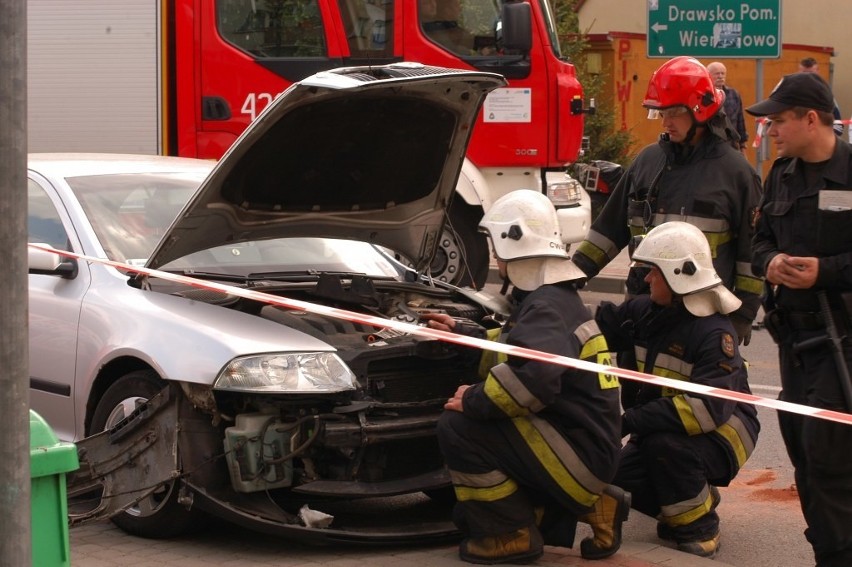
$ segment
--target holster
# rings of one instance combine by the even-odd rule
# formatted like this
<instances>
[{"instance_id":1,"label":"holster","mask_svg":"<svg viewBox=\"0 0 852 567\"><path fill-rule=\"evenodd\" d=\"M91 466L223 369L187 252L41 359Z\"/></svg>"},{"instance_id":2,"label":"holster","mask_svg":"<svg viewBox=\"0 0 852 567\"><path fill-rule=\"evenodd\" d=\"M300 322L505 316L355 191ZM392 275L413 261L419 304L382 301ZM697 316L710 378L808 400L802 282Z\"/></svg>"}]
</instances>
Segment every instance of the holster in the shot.
<instances>
[{"instance_id":1,"label":"holster","mask_svg":"<svg viewBox=\"0 0 852 567\"><path fill-rule=\"evenodd\" d=\"M780 345L786 337L791 337L789 325L785 319L784 314L784 310L776 308L766 312L764 318L764 325L775 343Z\"/></svg>"}]
</instances>

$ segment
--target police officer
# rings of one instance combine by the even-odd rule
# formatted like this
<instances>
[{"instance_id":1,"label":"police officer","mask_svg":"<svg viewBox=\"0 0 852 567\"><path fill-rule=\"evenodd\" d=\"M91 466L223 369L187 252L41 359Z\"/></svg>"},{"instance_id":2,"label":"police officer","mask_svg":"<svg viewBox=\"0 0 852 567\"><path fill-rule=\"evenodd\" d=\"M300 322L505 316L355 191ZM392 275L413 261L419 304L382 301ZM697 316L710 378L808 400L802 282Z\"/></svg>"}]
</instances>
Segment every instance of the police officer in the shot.
<instances>
[{"instance_id":1,"label":"police officer","mask_svg":"<svg viewBox=\"0 0 852 567\"><path fill-rule=\"evenodd\" d=\"M706 557L714 557L720 542L719 517L715 510L720 500L716 486L727 486L750 456L758 439L759 425L754 406L643 383L639 390L638 403L624 411L622 433L631 437L621 453L621 461L613 483L633 494L633 508L658 519L658 536L675 541L680 551ZM727 314L736 310L741 303L725 286L712 265L710 247L700 229L688 223L672 221L652 229L634 251L633 261L650 267L645 279L650 288L650 295L639 296L618 306L605 301L595 317L611 348L634 347L639 369L659 376L748 393L747 373Z\"/></svg>"},{"instance_id":2,"label":"police officer","mask_svg":"<svg viewBox=\"0 0 852 567\"><path fill-rule=\"evenodd\" d=\"M544 542L572 546L578 519L591 524L595 534L581 542L582 556L592 558L605 557L616 552L621 543L621 526L629 510L629 495L608 484L614 474L621 442L618 378L526 359L501 356L483 367L487 374L483 382L461 387L448 402L438 425L438 436L457 496L454 520L467 537L459 544L461 560L486 564L529 561L541 556ZM479 225L490 236L499 268L522 293L521 301L502 330L501 342L609 365L607 345L577 291L577 282L585 276L569 259L562 243L556 212L547 197L535 191L517 190L495 201Z\"/></svg>"},{"instance_id":3,"label":"police officer","mask_svg":"<svg viewBox=\"0 0 852 567\"><path fill-rule=\"evenodd\" d=\"M825 338L830 315L840 335L849 335L852 280L852 147L833 133L833 96L827 83L814 73L798 73L784 76L767 99L746 109L750 114L767 117L771 122L767 135L774 142L778 157L765 178L765 190L754 240L754 272L764 274L769 285L764 301L767 326L778 344L782 385L781 400L852 413L844 397L842 380L847 379L852 350L845 339L841 352L833 353ZM812 545L818 567L852 566L852 426L781 412L778 421L795 473L796 483L807 528L806 537ZM828 309L821 309L820 296L828 302Z\"/></svg>"},{"instance_id":4,"label":"police officer","mask_svg":"<svg viewBox=\"0 0 852 567\"><path fill-rule=\"evenodd\" d=\"M752 216L757 206L761 189L759 176L733 144L737 136L721 110L725 94L716 87L707 69L693 57L676 57L666 62L655 71L649 82L643 104L649 111L649 118L661 118L664 131L658 142L644 148L628 168L593 225L586 240L582 242L573 256L573 260L591 279L630 243L633 236L644 234L653 227L672 220L689 222L704 232L711 246L714 266L726 286L742 300L742 305L731 317L741 343L750 341L751 324L758 311L762 282L751 271ZM634 271L628 276L628 296L647 292L642 276Z\"/></svg>"}]
</instances>

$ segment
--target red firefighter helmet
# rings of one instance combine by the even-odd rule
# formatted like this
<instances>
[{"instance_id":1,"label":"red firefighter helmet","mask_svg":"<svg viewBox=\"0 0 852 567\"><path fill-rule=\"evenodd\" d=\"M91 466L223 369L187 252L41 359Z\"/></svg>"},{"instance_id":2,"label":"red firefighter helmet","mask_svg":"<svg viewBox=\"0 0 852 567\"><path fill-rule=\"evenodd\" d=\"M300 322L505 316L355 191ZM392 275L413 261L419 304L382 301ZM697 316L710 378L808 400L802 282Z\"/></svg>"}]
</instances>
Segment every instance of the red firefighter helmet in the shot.
<instances>
[{"instance_id":1,"label":"red firefighter helmet","mask_svg":"<svg viewBox=\"0 0 852 567\"><path fill-rule=\"evenodd\" d=\"M678 106L686 106L698 122L703 123L710 119L720 109L725 97L723 90L716 88L706 67L693 57L679 56L668 61L659 67L651 77L643 104L647 108L657 110Z\"/></svg>"}]
</instances>

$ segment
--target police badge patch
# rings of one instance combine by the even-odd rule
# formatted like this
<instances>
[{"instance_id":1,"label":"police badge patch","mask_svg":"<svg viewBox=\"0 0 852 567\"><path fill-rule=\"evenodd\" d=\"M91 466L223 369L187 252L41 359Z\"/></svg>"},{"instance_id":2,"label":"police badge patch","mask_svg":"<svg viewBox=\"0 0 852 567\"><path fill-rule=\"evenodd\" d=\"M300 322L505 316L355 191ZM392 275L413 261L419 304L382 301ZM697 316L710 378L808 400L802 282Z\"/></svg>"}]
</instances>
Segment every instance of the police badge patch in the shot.
<instances>
[{"instance_id":1,"label":"police badge patch","mask_svg":"<svg viewBox=\"0 0 852 567\"><path fill-rule=\"evenodd\" d=\"M729 358L733 358L735 355L735 345L736 343L732 335L728 333L722 333L721 344L722 352Z\"/></svg>"}]
</instances>

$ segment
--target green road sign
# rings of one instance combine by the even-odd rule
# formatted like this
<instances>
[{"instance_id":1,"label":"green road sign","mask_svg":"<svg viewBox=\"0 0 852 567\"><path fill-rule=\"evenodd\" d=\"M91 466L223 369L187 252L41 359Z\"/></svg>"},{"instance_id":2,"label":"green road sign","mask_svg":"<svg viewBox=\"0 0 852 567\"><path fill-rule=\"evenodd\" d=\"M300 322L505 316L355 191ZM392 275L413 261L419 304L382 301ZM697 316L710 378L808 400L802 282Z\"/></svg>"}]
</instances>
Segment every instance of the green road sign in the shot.
<instances>
[{"instance_id":1,"label":"green road sign","mask_svg":"<svg viewBox=\"0 0 852 567\"><path fill-rule=\"evenodd\" d=\"M781 50L781 11L780 0L648 0L647 57L669 58L681 55L720 58L779 58Z\"/></svg>"}]
</instances>

